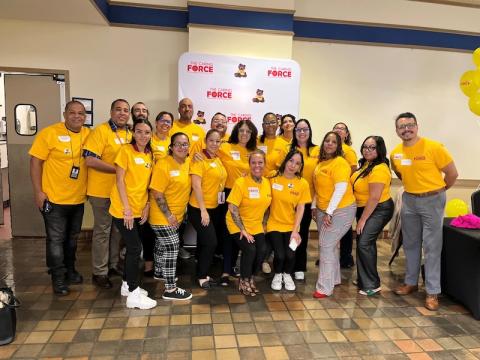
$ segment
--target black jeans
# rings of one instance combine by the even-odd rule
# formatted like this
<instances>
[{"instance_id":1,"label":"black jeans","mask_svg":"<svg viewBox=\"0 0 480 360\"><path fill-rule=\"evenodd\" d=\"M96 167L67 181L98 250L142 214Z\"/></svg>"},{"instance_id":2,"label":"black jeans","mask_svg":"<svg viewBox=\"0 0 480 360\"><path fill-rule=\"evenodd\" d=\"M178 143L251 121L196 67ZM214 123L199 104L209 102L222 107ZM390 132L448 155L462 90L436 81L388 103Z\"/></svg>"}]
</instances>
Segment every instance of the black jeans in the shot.
<instances>
[{"instance_id":1,"label":"black jeans","mask_svg":"<svg viewBox=\"0 0 480 360\"><path fill-rule=\"evenodd\" d=\"M253 243L249 243L244 237L240 240L240 233L231 234L231 241L236 243L242 252L240 267L241 277L243 279L249 278L260 269L261 264L263 261L265 254L265 235L262 233L253 235L255 241Z\"/></svg>"},{"instance_id":2,"label":"black jeans","mask_svg":"<svg viewBox=\"0 0 480 360\"><path fill-rule=\"evenodd\" d=\"M363 290L372 290L380 287L380 280L377 269L377 247L376 242L380 233L393 216L394 204L393 199L379 203L366 222L362 232L357 238L357 249L356 253L357 265L358 287ZM359 207L356 214L357 222L360 218L364 209Z\"/></svg>"},{"instance_id":3,"label":"black jeans","mask_svg":"<svg viewBox=\"0 0 480 360\"><path fill-rule=\"evenodd\" d=\"M208 271L212 263L214 253L217 246L217 237L222 236L218 232L219 227L218 224L219 218L217 208L213 209L207 209L210 219L210 223L206 226L201 225L201 210L188 204L188 214L189 220L197 232L197 249L196 253L197 257L197 279L204 279L208 276Z\"/></svg>"},{"instance_id":4,"label":"black jeans","mask_svg":"<svg viewBox=\"0 0 480 360\"><path fill-rule=\"evenodd\" d=\"M273 260L274 271L276 274L285 273L289 274L293 271L295 263L295 252L289 247L291 232L282 232L275 231L267 233L267 241L270 242L274 252L274 262Z\"/></svg>"},{"instance_id":5,"label":"black jeans","mask_svg":"<svg viewBox=\"0 0 480 360\"><path fill-rule=\"evenodd\" d=\"M134 221L133 228L130 230L125 227L123 218L118 218L112 217L113 223L119 231L125 243L126 251L124 273L124 280L126 280L130 291L135 290L139 285L139 267L140 257L143 249L142 240L145 236L148 236L149 230L152 231L149 224L147 223L140 225L140 218L135 218Z\"/></svg>"},{"instance_id":6,"label":"black jeans","mask_svg":"<svg viewBox=\"0 0 480 360\"><path fill-rule=\"evenodd\" d=\"M353 230L351 226L350 228L345 235L341 238L340 243L340 265L342 268L347 267L351 267L354 263L352 254L353 246Z\"/></svg>"},{"instance_id":7,"label":"black jeans","mask_svg":"<svg viewBox=\"0 0 480 360\"><path fill-rule=\"evenodd\" d=\"M295 252L295 259L294 272L305 272L307 269L307 249L309 233L310 226L312 218L311 211L311 203L306 203L303 216L301 221L299 234L300 234L302 240L300 245L298 247Z\"/></svg>"},{"instance_id":8,"label":"black jeans","mask_svg":"<svg viewBox=\"0 0 480 360\"><path fill-rule=\"evenodd\" d=\"M227 228L226 223L226 216L228 209L228 203L226 202L217 207L218 211L219 221L219 234L223 235L217 239L219 243L222 242L223 254L223 271L224 273L233 275L234 273L233 269L236 264L237 259L239 251L237 244L230 235ZM225 188L225 199L227 199L232 189Z\"/></svg>"},{"instance_id":9,"label":"black jeans","mask_svg":"<svg viewBox=\"0 0 480 360\"><path fill-rule=\"evenodd\" d=\"M73 271L75 266L77 243L81 228L84 211L84 204L70 205L52 204L52 210L48 213L42 212L46 231L46 263L53 280L62 279L67 271Z\"/></svg>"}]
</instances>

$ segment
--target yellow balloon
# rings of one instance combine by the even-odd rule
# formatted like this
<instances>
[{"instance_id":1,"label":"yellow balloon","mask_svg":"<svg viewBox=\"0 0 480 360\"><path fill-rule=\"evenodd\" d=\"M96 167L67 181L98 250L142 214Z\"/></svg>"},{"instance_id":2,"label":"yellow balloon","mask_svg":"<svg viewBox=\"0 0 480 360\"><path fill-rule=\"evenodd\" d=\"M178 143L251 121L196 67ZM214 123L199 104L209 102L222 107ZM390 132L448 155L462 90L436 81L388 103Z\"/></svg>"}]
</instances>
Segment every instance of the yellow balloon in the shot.
<instances>
[{"instance_id":1,"label":"yellow balloon","mask_svg":"<svg viewBox=\"0 0 480 360\"><path fill-rule=\"evenodd\" d=\"M476 67L480 67L480 47L476 49L473 53L473 59L474 63L478 66Z\"/></svg>"},{"instance_id":2,"label":"yellow balloon","mask_svg":"<svg viewBox=\"0 0 480 360\"><path fill-rule=\"evenodd\" d=\"M480 68L476 70L474 76L474 83L479 89L480 87Z\"/></svg>"},{"instance_id":3,"label":"yellow balloon","mask_svg":"<svg viewBox=\"0 0 480 360\"><path fill-rule=\"evenodd\" d=\"M468 207L466 203L463 200L459 199L453 199L449 201L448 201L445 208L445 213L447 217L455 217L465 215L468 213Z\"/></svg>"},{"instance_id":4,"label":"yellow balloon","mask_svg":"<svg viewBox=\"0 0 480 360\"><path fill-rule=\"evenodd\" d=\"M476 92L471 98L470 96L469 102L468 104L471 111L475 114L479 116L480 116L480 92Z\"/></svg>"},{"instance_id":5,"label":"yellow balloon","mask_svg":"<svg viewBox=\"0 0 480 360\"><path fill-rule=\"evenodd\" d=\"M475 81L476 75L476 71L471 70L466 72L462 75L462 76L460 80L460 87L462 91L466 96L470 97L478 90L479 86L476 85Z\"/></svg>"}]
</instances>

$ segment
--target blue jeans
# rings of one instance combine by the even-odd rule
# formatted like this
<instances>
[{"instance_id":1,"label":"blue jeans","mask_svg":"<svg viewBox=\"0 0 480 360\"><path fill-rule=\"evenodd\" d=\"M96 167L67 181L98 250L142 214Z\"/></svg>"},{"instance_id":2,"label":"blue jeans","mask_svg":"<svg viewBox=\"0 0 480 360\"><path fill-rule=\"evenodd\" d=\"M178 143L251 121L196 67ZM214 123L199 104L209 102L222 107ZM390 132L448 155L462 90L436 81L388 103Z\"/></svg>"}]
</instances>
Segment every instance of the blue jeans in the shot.
<instances>
[{"instance_id":1,"label":"blue jeans","mask_svg":"<svg viewBox=\"0 0 480 360\"><path fill-rule=\"evenodd\" d=\"M62 205L52 203L52 210L48 213L41 212L44 219L46 234L46 261L49 272L53 279L63 278L66 271L73 271L75 268L77 242L81 229L84 211L84 204L70 205Z\"/></svg>"}]
</instances>

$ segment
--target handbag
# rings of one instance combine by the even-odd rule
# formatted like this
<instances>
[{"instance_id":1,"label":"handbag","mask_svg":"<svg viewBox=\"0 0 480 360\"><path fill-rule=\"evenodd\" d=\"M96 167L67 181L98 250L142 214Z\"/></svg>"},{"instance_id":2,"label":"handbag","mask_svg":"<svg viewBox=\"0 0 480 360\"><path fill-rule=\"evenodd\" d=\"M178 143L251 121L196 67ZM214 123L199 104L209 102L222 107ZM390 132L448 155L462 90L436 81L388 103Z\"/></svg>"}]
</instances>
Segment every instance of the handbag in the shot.
<instances>
[{"instance_id":1,"label":"handbag","mask_svg":"<svg viewBox=\"0 0 480 360\"><path fill-rule=\"evenodd\" d=\"M20 306L20 302L18 300L14 295L12 289L8 287L3 287L5 288L0 288L0 345L5 345L10 343L14 340L16 332L16 308Z\"/></svg>"}]
</instances>

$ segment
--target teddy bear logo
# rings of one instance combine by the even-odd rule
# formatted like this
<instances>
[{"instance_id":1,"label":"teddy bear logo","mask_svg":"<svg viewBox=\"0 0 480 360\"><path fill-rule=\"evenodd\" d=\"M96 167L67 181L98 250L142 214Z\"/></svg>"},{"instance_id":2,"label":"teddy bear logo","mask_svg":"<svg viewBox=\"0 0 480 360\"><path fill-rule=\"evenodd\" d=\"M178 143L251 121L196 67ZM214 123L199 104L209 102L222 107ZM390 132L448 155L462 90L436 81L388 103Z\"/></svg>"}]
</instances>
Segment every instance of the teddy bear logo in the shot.
<instances>
[{"instance_id":1,"label":"teddy bear logo","mask_svg":"<svg viewBox=\"0 0 480 360\"><path fill-rule=\"evenodd\" d=\"M255 103L261 103L265 102L265 100L263 94L264 91L261 89L257 89L256 92L256 96L251 100Z\"/></svg>"},{"instance_id":2,"label":"teddy bear logo","mask_svg":"<svg viewBox=\"0 0 480 360\"><path fill-rule=\"evenodd\" d=\"M196 124L206 124L206 122L204 116L205 115L204 111L199 111L201 110L197 111L197 116L195 120L193 122Z\"/></svg>"},{"instance_id":3,"label":"teddy bear logo","mask_svg":"<svg viewBox=\"0 0 480 360\"><path fill-rule=\"evenodd\" d=\"M247 77L247 74L245 70L246 66L245 64L239 64L238 67L238 69L234 74L235 77Z\"/></svg>"}]
</instances>

